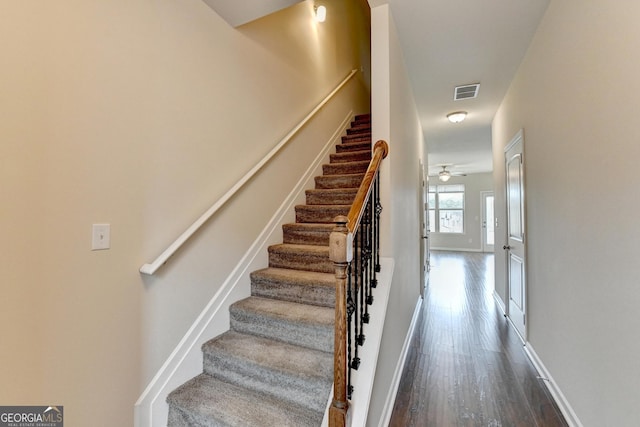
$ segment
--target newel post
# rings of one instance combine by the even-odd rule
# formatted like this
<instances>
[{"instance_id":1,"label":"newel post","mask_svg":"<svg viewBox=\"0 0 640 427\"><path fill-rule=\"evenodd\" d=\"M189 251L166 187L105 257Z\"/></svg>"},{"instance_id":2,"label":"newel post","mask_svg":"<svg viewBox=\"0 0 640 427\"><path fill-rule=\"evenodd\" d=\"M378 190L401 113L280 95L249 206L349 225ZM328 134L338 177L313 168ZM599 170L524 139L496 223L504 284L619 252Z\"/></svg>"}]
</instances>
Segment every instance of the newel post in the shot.
<instances>
[{"instance_id":1,"label":"newel post","mask_svg":"<svg viewBox=\"0 0 640 427\"><path fill-rule=\"evenodd\" d=\"M329 413L329 427L345 427L347 423L347 413L349 405L347 398L347 360L346 337L347 333L346 314L347 307L346 296L347 276L346 272L351 254L351 245L347 226L348 218L344 216L339 216L334 219L336 226L330 236L330 249L329 253L330 259L334 263L336 278L335 325L334 340L334 394Z\"/></svg>"}]
</instances>

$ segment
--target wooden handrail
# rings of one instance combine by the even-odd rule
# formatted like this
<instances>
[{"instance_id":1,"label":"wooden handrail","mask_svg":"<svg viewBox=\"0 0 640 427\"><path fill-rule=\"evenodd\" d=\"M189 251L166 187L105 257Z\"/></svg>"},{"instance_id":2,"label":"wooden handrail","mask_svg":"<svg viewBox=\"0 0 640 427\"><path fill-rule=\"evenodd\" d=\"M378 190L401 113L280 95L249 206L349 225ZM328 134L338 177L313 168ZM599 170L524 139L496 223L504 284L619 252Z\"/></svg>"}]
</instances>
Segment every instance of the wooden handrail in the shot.
<instances>
[{"instance_id":1,"label":"wooden handrail","mask_svg":"<svg viewBox=\"0 0 640 427\"><path fill-rule=\"evenodd\" d=\"M345 427L347 423L347 417L349 406L347 377L348 373L347 336L349 326L347 322L347 294L348 278L347 269L352 260L353 254L353 236L357 231L366 209L368 201L372 193L382 160L386 157L389 151L388 143L380 139L374 146L372 158L349 212L347 216L339 216L335 218L336 227L330 235L330 248L329 257L334 264L336 279L335 324L334 339L334 393L331 405L329 409L329 427ZM372 202L377 203L377 199Z\"/></svg>"},{"instance_id":2,"label":"wooden handrail","mask_svg":"<svg viewBox=\"0 0 640 427\"><path fill-rule=\"evenodd\" d=\"M372 159L362 181L353 203L347 216L348 219L347 226L349 233L353 234L359 225L367 202L370 195L374 179L379 169L382 160L387 157L389 149L387 142L383 140L380 140L375 143L373 150Z\"/></svg>"},{"instance_id":3,"label":"wooden handrail","mask_svg":"<svg viewBox=\"0 0 640 427\"><path fill-rule=\"evenodd\" d=\"M357 73L357 69L353 69L306 117L299 123L259 162L249 171L232 187L212 206L203 214L184 232L164 251L152 262L144 264L140 269L140 273L148 275L153 275L160 267L164 265L173 254L194 234L228 201L269 161L283 148L302 127L306 125L317 112Z\"/></svg>"}]
</instances>

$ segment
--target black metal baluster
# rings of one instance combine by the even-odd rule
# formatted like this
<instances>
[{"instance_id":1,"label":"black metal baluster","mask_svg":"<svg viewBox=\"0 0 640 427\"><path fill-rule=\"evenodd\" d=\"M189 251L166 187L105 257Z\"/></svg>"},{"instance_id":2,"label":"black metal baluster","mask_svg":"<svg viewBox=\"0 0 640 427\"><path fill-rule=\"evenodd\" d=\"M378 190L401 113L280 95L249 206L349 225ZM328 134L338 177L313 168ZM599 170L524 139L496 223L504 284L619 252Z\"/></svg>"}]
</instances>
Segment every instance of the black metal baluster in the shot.
<instances>
[{"instance_id":1,"label":"black metal baluster","mask_svg":"<svg viewBox=\"0 0 640 427\"><path fill-rule=\"evenodd\" d=\"M371 274L372 264L371 260L372 222L372 200L369 198L363 218L363 226L364 239L365 241L363 247L363 262L364 266L363 271L363 283L365 287L365 299L366 301L364 313L362 319L364 323L369 323L370 319L370 315L368 311L368 306L372 304L373 298L371 288Z\"/></svg>"},{"instance_id":2,"label":"black metal baluster","mask_svg":"<svg viewBox=\"0 0 640 427\"><path fill-rule=\"evenodd\" d=\"M364 242L366 233L362 223L361 224L357 234L358 250L355 256L359 259L358 266L359 267L357 272L359 283L360 301L359 299L360 309L359 314L357 318L359 334L357 336L357 343L360 347L364 344L365 338L363 331L363 325L364 309L366 305L365 299L366 287L363 274L364 268L364 260L363 255L365 247Z\"/></svg>"},{"instance_id":3,"label":"black metal baluster","mask_svg":"<svg viewBox=\"0 0 640 427\"><path fill-rule=\"evenodd\" d=\"M354 312L355 316L354 321L354 336L356 344L354 347L354 356L351 362L351 368L357 370L360 364L360 359L358 355L358 349L360 330L360 322L358 312L360 285L360 279L359 275L360 267L360 260L358 255L359 251L359 244L360 234L359 230L355 230L354 241L354 255L352 263L354 264L352 272L353 279L353 290Z\"/></svg>"},{"instance_id":4,"label":"black metal baluster","mask_svg":"<svg viewBox=\"0 0 640 427\"><path fill-rule=\"evenodd\" d=\"M351 399L353 388L351 380L351 370L352 358L351 354L352 350L352 324L353 314L355 310L355 306L352 295L352 266L349 262L347 269L347 344L347 360L348 364L347 383L347 395L348 399Z\"/></svg>"},{"instance_id":5,"label":"black metal baluster","mask_svg":"<svg viewBox=\"0 0 640 427\"><path fill-rule=\"evenodd\" d=\"M375 211L376 225L375 260L376 264L375 269L376 272L380 272L381 268L380 263L380 256L379 252L380 244L380 215L382 211L382 207L380 203L379 175L378 171L374 180L375 183L374 186Z\"/></svg>"}]
</instances>

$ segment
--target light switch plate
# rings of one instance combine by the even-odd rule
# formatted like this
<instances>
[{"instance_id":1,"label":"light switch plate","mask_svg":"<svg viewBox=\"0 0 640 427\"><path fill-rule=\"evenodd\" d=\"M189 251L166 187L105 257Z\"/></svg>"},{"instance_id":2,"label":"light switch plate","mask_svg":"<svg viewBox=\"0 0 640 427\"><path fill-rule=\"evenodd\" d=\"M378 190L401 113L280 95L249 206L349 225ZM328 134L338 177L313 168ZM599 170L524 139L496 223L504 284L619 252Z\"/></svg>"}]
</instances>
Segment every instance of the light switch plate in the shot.
<instances>
[{"instance_id":1,"label":"light switch plate","mask_svg":"<svg viewBox=\"0 0 640 427\"><path fill-rule=\"evenodd\" d=\"M101 250L110 249L110 224L93 224L92 231L92 250Z\"/></svg>"}]
</instances>

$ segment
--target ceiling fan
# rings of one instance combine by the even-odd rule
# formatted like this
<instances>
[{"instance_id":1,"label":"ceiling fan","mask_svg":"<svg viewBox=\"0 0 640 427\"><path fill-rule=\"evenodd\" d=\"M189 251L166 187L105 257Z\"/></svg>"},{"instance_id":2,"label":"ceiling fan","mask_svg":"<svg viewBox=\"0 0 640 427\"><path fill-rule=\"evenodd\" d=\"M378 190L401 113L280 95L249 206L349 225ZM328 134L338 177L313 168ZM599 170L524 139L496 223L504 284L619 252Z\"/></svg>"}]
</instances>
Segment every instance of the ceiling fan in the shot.
<instances>
[{"instance_id":1,"label":"ceiling fan","mask_svg":"<svg viewBox=\"0 0 640 427\"><path fill-rule=\"evenodd\" d=\"M446 166L451 166L453 165L438 165L442 167L442 171L439 172L438 175L439 180L443 182L447 182L452 176L466 176L466 174L454 173L453 173L446 169L448 167Z\"/></svg>"}]
</instances>

